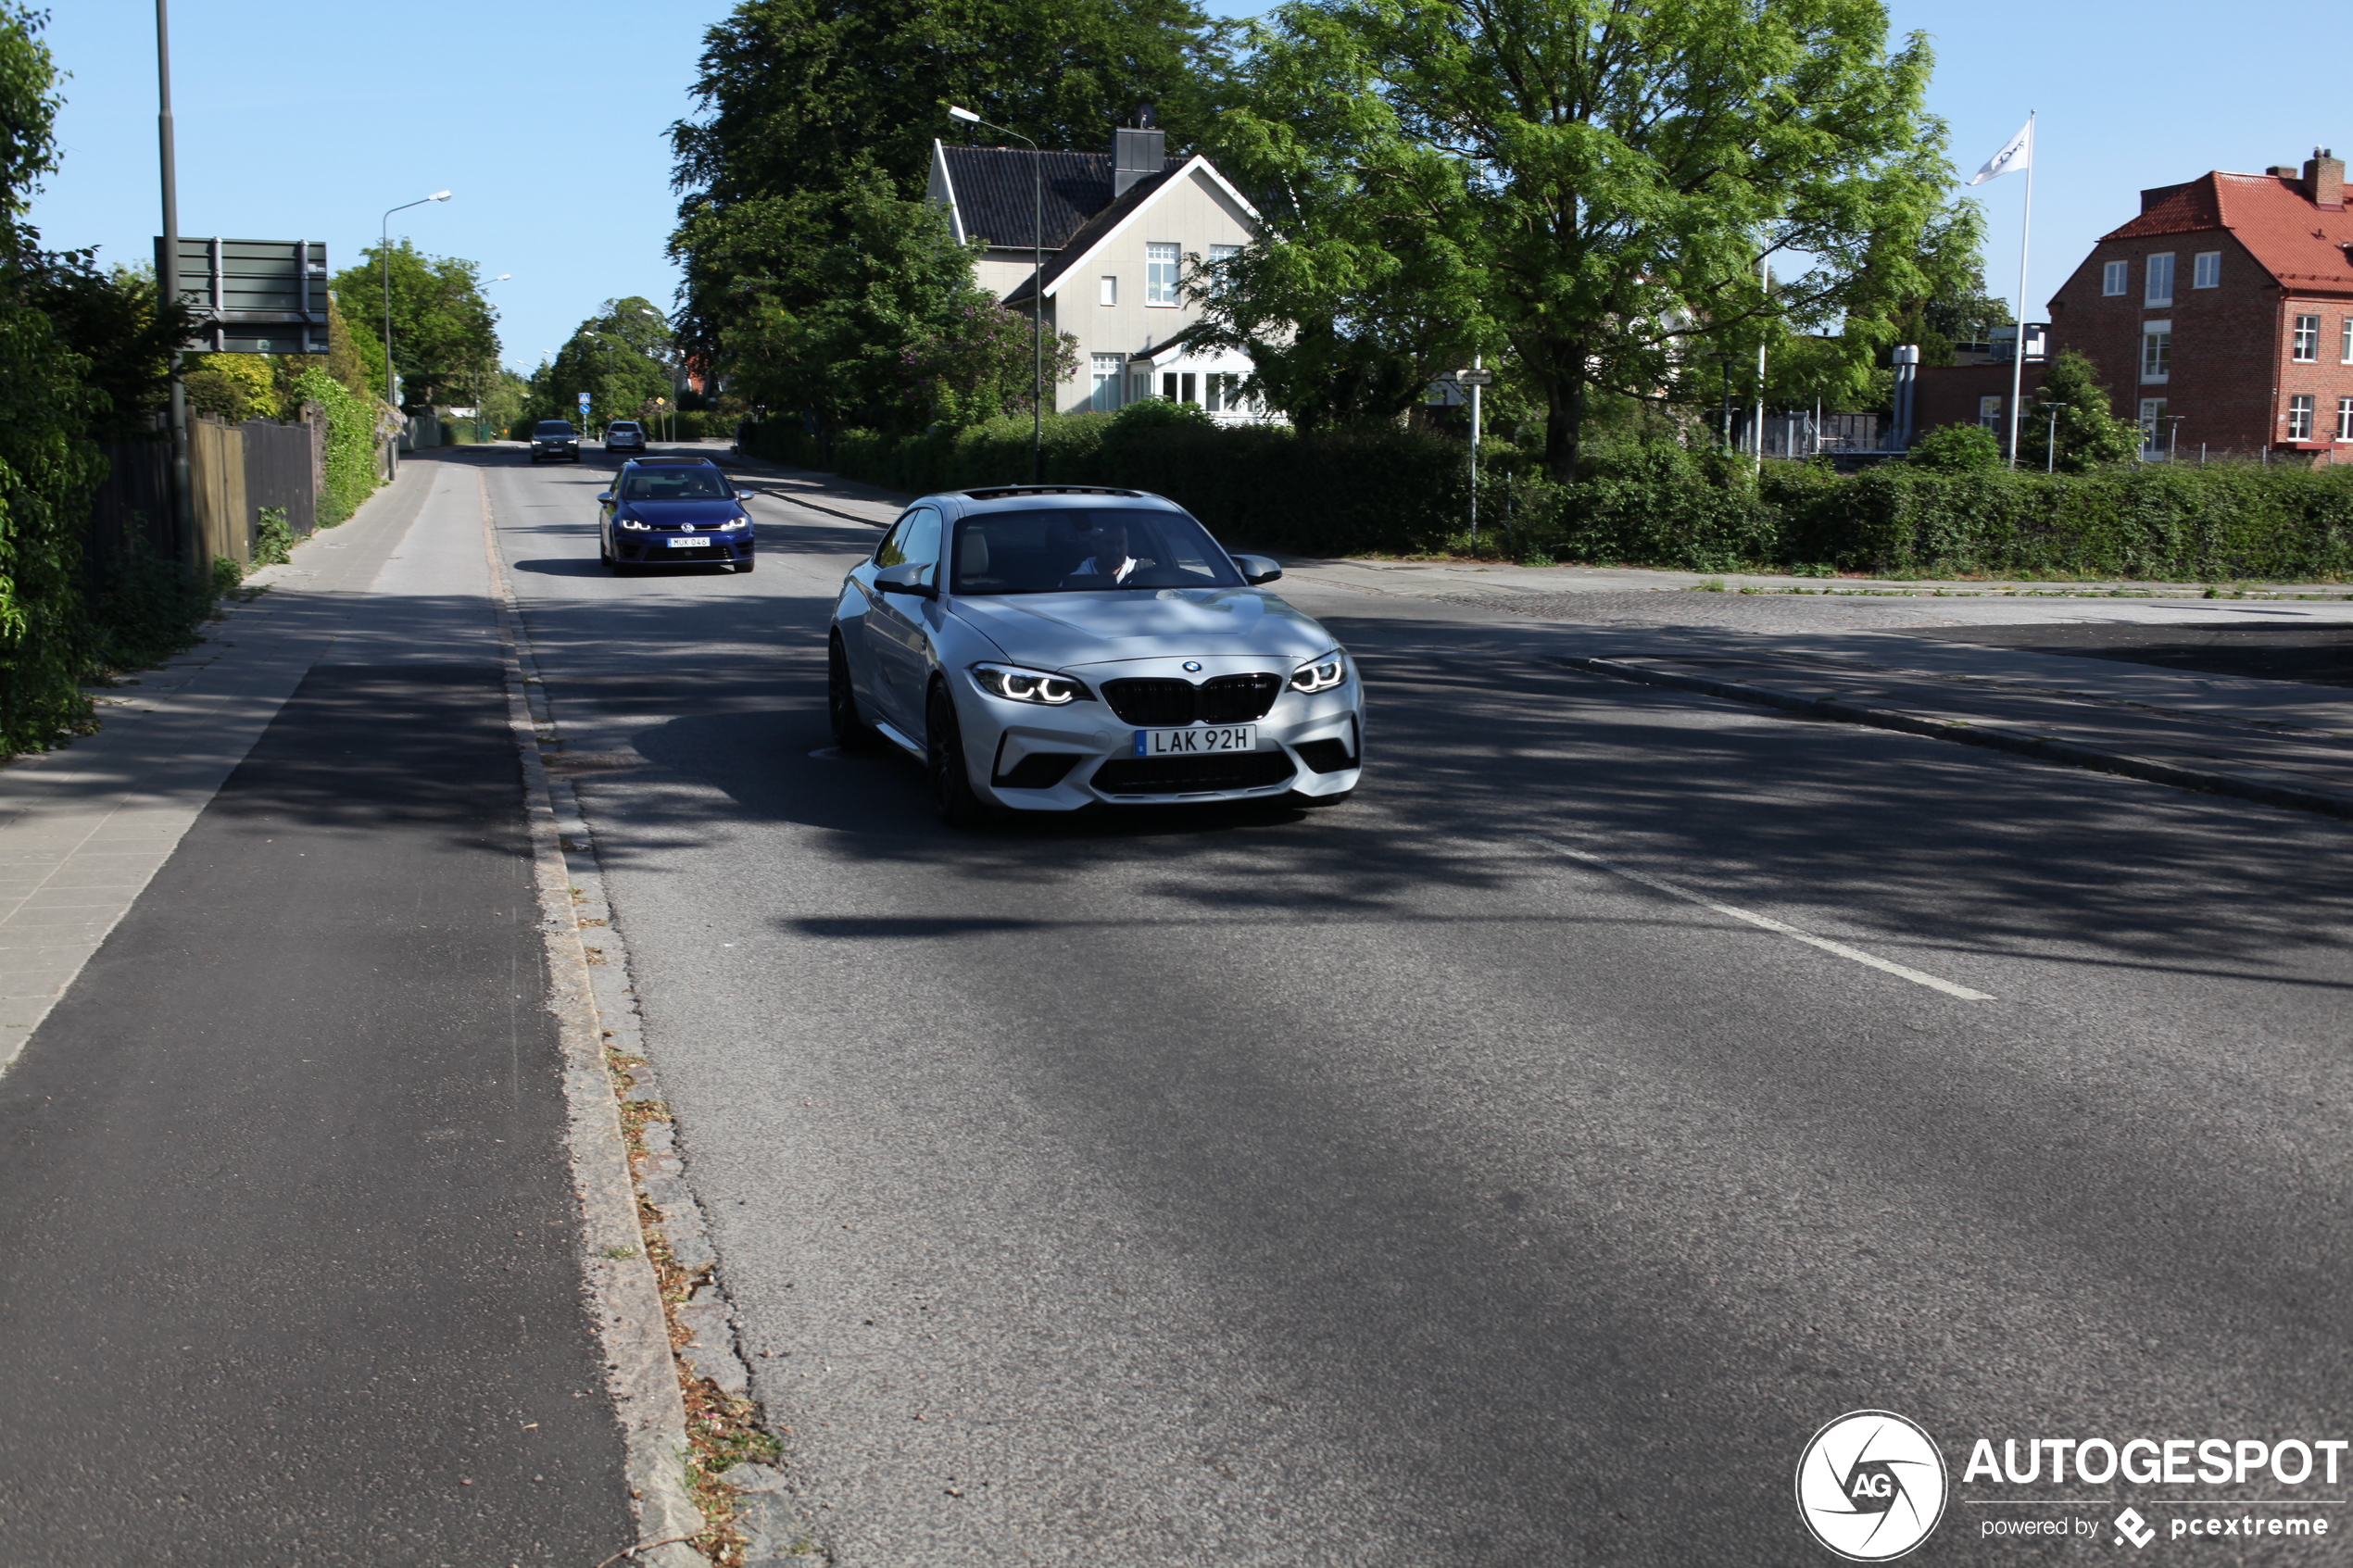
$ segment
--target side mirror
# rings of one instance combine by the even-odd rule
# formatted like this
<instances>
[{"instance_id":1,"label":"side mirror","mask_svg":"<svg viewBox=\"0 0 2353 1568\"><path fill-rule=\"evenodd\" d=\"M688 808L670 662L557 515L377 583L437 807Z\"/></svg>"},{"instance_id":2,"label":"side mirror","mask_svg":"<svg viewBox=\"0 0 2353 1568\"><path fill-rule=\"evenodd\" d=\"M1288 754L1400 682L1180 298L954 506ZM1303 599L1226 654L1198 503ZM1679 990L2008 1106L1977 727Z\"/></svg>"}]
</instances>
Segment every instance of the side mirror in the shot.
<instances>
[{"instance_id":1,"label":"side mirror","mask_svg":"<svg viewBox=\"0 0 2353 1568\"><path fill-rule=\"evenodd\" d=\"M1283 574L1280 566L1269 558L1252 555L1237 555L1232 558L1249 585L1258 585L1279 580Z\"/></svg>"},{"instance_id":2,"label":"side mirror","mask_svg":"<svg viewBox=\"0 0 2353 1568\"><path fill-rule=\"evenodd\" d=\"M599 504L610 504L613 498L612 492L607 491L598 494L596 498Z\"/></svg>"},{"instance_id":3,"label":"side mirror","mask_svg":"<svg viewBox=\"0 0 2353 1568\"><path fill-rule=\"evenodd\" d=\"M882 593L897 593L927 599L937 599L937 590L931 584L921 581L922 575L930 570L928 564L906 563L877 571L875 580L875 588Z\"/></svg>"}]
</instances>

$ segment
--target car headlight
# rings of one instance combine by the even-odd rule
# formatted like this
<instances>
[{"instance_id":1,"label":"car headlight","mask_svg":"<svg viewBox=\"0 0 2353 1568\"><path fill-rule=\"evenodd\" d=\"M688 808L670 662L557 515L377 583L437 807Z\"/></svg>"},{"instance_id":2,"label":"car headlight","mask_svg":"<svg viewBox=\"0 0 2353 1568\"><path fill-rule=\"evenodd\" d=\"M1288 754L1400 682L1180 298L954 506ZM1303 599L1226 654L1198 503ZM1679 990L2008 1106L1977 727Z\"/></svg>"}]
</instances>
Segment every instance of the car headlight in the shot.
<instances>
[{"instance_id":1,"label":"car headlight","mask_svg":"<svg viewBox=\"0 0 2353 1568\"><path fill-rule=\"evenodd\" d=\"M716 525L723 530L739 529L750 526L750 521L748 516L738 515Z\"/></svg>"},{"instance_id":2,"label":"car headlight","mask_svg":"<svg viewBox=\"0 0 2353 1568\"><path fill-rule=\"evenodd\" d=\"M1082 683L1063 675L982 662L970 667L975 681L989 694L1008 699L1045 706L1063 706L1092 696Z\"/></svg>"},{"instance_id":3,"label":"car headlight","mask_svg":"<svg viewBox=\"0 0 2353 1568\"><path fill-rule=\"evenodd\" d=\"M1336 649L1329 653L1302 663L1293 672L1289 683L1292 689L1306 694L1319 693L1340 685L1347 677L1347 664L1343 655Z\"/></svg>"},{"instance_id":4,"label":"car headlight","mask_svg":"<svg viewBox=\"0 0 2353 1568\"><path fill-rule=\"evenodd\" d=\"M618 526L626 530L643 532L649 531L649 525L634 518L618 520Z\"/></svg>"}]
</instances>

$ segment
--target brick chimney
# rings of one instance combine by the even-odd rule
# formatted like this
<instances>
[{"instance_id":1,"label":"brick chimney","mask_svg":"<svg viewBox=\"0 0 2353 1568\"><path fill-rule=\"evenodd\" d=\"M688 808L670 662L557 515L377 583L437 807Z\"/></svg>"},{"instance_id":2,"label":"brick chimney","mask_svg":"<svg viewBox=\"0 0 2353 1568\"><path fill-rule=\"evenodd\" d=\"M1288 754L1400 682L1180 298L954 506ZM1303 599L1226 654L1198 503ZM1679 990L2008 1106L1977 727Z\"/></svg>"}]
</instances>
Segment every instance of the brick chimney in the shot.
<instances>
[{"instance_id":1,"label":"brick chimney","mask_svg":"<svg viewBox=\"0 0 2353 1568\"><path fill-rule=\"evenodd\" d=\"M2332 149L2315 147L2313 157L2303 166L2303 182L2308 194L2317 206L2333 210L2342 210L2345 204L2345 162L2334 157Z\"/></svg>"},{"instance_id":2,"label":"brick chimney","mask_svg":"<svg viewBox=\"0 0 2353 1568\"><path fill-rule=\"evenodd\" d=\"M1151 105L1143 105L1135 112L1136 126L1115 128L1114 140L1112 190L1114 200L1123 195L1139 181L1162 173L1165 161L1165 132L1157 127L1156 112Z\"/></svg>"}]
</instances>

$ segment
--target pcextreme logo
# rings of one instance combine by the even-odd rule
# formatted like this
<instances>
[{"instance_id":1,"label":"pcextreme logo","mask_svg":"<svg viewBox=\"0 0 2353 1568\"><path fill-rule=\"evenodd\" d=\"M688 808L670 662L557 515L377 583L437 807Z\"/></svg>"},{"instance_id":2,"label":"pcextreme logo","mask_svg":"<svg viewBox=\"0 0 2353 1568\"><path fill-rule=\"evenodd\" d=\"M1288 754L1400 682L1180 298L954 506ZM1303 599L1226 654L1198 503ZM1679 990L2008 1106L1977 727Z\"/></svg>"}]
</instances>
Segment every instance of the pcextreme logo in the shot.
<instances>
[{"instance_id":1,"label":"pcextreme logo","mask_svg":"<svg viewBox=\"0 0 2353 1568\"><path fill-rule=\"evenodd\" d=\"M1806 1446L1797 1468L1795 1488L1800 1515L1821 1546L1849 1562L1876 1562L1902 1557L1929 1537L1941 1518L1947 1499L1948 1477L1942 1454L1924 1430L1906 1418L1890 1411L1869 1410L1849 1412L1824 1424Z\"/></svg>"}]
</instances>

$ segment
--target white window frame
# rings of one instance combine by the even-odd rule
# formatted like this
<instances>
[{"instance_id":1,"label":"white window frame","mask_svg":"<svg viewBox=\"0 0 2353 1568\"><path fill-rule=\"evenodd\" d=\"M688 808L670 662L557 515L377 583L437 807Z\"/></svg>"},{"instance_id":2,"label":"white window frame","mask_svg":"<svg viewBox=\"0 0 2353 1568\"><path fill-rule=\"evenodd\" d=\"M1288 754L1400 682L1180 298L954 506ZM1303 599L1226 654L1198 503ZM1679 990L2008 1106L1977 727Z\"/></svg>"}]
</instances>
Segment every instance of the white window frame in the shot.
<instances>
[{"instance_id":1,"label":"white window frame","mask_svg":"<svg viewBox=\"0 0 2353 1568\"><path fill-rule=\"evenodd\" d=\"M2340 442L2353 442L2353 396L2340 396L2337 401L2337 411L2335 439Z\"/></svg>"},{"instance_id":2,"label":"white window frame","mask_svg":"<svg viewBox=\"0 0 2353 1568\"><path fill-rule=\"evenodd\" d=\"M2167 307L2174 303L2175 253L2155 253L2146 257L2145 265L2145 281L2144 307Z\"/></svg>"},{"instance_id":3,"label":"white window frame","mask_svg":"<svg viewBox=\"0 0 2353 1568\"><path fill-rule=\"evenodd\" d=\"M1123 394L1126 371L1126 355L1115 354L1094 354L1090 358L1091 386L1088 408L1091 412L1114 412L1124 403Z\"/></svg>"},{"instance_id":4,"label":"white window frame","mask_svg":"<svg viewBox=\"0 0 2353 1568\"><path fill-rule=\"evenodd\" d=\"M2142 449L2145 455L2155 455L2162 450L2163 424L2168 413L2169 400L2162 398L2143 398L2139 405L2140 416L2139 422L2143 436Z\"/></svg>"},{"instance_id":5,"label":"white window frame","mask_svg":"<svg viewBox=\"0 0 2353 1568\"><path fill-rule=\"evenodd\" d=\"M2287 414L2287 438L2291 441L2311 441L2314 425L2316 398L2314 395L2293 395L2289 400Z\"/></svg>"},{"instance_id":6,"label":"white window frame","mask_svg":"<svg viewBox=\"0 0 2353 1568\"><path fill-rule=\"evenodd\" d=\"M1118 304L1117 290L1118 280L1116 274L1104 274L1099 278L1099 306L1114 307Z\"/></svg>"},{"instance_id":7,"label":"white window frame","mask_svg":"<svg viewBox=\"0 0 2353 1568\"><path fill-rule=\"evenodd\" d=\"M1149 242L1146 246L1146 265L1145 305L1149 307L1174 307L1179 305L1179 289L1182 260L1180 247L1176 243Z\"/></svg>"},{"instance_id":8,"label":"white window frame","mask_svg":"<svg viewBox=\"0 0 2353 1568\"><path fill-rule=\"evenodd\" d=\"M2130 262L2122 260L2111 260L2104 264L2103 280L2103 297L2122 297L2129 293Z\"/></svg>"},{"instance_id":9,"label":"white window frame","mask_svg":"<svg viewBox=\"0 0 2353 1568\"><path fill-rule=\"evenodd\" d=\"M2353 316L2347 316L2343 320L2340 363L2347 364L2353 364Z\"/></svg>"},{"instance_id":10,"label":"white window frame","mask_svg":"<svg viewBox=\"0 0 2353 1568\"><path fill-rule=\"evenodd\" d=\"M2298 363L2318 363L2321 317L2317 314L2299 313L2293 318L2292 343L2292 361Z\"/></svg>"},{"instance_id":11,"label":"white window frame","mask_svg":"<svg viewBox=\"0 0 2353 1568\"><path fill-rule=\"evenodd\" d=\"M2171 322L2168 320L2143 322L2139 380L2142 384L2167 384L2170 381Z\"/></svg>"},{"instance_id":12,"label":"white window frame","mask_svg":"<svg viewBox=\"0 0 2353 1568\"><path fill-rule=\"evenodd\" d=\"M2001 395L1983 395L1978 399L1978 423L1981 428L1998 433L2002 429L2005 400Z\"/></svg>"},{"instance_id":13,"label":"white window frame","mask_svg":"<svg viewBox=\"0 0 2353 1568\"><path fill-rule=\"evenodd\" d=\"M2220 251L2196 253L2194 259L2193 289L2212 289L2220 286L2221 255Z\"/></svg>"}]
</instances>

